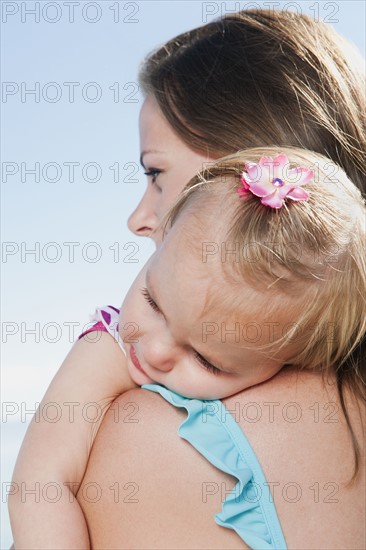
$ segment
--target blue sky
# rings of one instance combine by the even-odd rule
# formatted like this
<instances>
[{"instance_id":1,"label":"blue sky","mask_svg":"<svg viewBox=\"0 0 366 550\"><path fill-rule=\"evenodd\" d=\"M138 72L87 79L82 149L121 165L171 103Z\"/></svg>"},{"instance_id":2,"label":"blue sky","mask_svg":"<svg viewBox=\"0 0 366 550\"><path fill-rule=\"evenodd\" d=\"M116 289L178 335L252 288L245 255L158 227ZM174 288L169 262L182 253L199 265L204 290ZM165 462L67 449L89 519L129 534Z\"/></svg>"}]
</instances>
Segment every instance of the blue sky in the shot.
<instances>
[{"instance_id":1,"label":"blue sky","mask_svg":"<svg viewBox=\"0 0 366 550\"><path fill-rule=\"evenodd\" d=\"M363 1L319 2L245 2L152 1L122 2L110 1L86 2L79 0L72 9L64 2L2 2L2 164L2 364L2 400L14 404L19 413L7 417L7 422L19 420L22 407L31 408L42 396L53 375L96 306L108 303L119 306L133 279L154 249L148 239L137 239L126 227L126 219L143 193L146 178L138 165L139 151L137 121L142 99L136 82L138 64L148 52L174 35L201 24L228 11L266 5L301 11L326 20L365 53L365 5ZM20 435L7 458L3 480L8 478L20 439ZM6 538L1 545L2 549L10 541Z\"/></svg>"}]
</instances>

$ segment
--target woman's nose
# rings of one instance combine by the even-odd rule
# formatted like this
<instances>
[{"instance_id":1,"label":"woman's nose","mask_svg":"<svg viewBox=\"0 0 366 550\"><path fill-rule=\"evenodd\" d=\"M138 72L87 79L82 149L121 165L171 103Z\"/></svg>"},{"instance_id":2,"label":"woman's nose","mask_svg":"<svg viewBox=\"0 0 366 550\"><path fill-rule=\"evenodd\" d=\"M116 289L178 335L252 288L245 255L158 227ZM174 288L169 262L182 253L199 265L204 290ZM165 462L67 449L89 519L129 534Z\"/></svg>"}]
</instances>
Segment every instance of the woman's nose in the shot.
<instances>
[{"instance_id":1,"label":"woman's nose","mask_svg":"<svg viewBox=\"0 0 366 550\"><path fill-rule=\"evenodd\" d=\"M128 227L133 233L139 236L151 236L151 233L158 227L158 219L155 210L155 203L154 198L149 186L137 207L130 216L128 220Z\"/></svg>"}]
</instances>

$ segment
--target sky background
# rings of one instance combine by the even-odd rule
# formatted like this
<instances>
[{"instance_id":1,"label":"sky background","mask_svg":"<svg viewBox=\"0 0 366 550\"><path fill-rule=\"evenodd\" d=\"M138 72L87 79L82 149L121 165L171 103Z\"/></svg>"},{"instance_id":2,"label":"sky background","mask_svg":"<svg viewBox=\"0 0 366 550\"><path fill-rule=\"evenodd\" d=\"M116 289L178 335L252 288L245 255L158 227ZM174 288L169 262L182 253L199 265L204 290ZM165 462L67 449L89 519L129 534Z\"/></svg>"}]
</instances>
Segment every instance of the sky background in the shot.
<instances>
[{"instance_id":1,"label":"sky background","mask_svg":"<svg viewBox=\"0 0 366 550\"><path fill-rule=\"evenodd\" d=\"M365 56L365 5L364 1L313 2L255 2L139 1L133 2L111 1L86 2L79 0L73 7L62 1L19 2L1 1L2 20L1 185L2 282L1 303L2 331L2 372L1 376L3 461L1 476L3 529L0 548L9 548L11 540L5 504L7 487L23 434L35 408L60 364L97 305L110 304L119 306L132 281L154 249L149 240L136 238L126 227L127 218L142 196L145 186L145 177L139 164L138 115L142 100L136 80L139 63L148 52L175 35L232 11L254 7L273 7L306 13L331 25L350 40Z\"/></svg>"}]
</instances>

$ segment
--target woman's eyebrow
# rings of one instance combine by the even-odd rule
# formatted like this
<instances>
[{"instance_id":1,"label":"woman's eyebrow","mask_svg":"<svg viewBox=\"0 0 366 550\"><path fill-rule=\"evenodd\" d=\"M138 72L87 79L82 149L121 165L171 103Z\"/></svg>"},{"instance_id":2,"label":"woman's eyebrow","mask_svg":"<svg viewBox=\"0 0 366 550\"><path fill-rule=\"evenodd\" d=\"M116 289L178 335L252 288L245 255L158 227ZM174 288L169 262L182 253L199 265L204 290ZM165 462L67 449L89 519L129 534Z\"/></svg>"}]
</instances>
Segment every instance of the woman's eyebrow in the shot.
<instances>
[{"instance_id":1,"label":"woman's eyebrow","mask_svg":"<svg viewBox=\"0 0 366 550\"><path fill-rule=\"evenodd\" d=\"M140 155L140 163L143 168L145 168L143 161L143 157L147 154L164 154L163 151L161 151L154 149L146 149L148 150L143 150Z\"/></svg>"}]
</instances>

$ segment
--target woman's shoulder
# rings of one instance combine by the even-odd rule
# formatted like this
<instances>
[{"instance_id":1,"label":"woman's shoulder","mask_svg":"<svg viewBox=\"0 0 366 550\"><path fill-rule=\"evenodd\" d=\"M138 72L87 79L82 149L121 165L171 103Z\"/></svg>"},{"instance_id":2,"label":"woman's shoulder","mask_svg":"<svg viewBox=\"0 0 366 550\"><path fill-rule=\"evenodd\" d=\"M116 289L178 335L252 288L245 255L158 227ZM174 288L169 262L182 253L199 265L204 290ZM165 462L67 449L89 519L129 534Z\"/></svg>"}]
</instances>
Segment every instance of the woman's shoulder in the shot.
<instances>
[{"instance_id":1,"label":"woman's shoulder","mask_svg":"<svg viewBox=\"0 0 366 550\"><path fill-rule=\"evenodd\" d=\"M231 411L237 421L246 433L254 432L253 426L270 427L271 432L278 430L288 430L292 435L296 433L304 435L303 430L298 430L299 426L306 427L308 432L315 430L324 434L328 432L330 437L347 429L346 421L342 410L335 378L331 376L324 377L319 373L304 370L285 369L269 380L238 393L223 400L227 409ZM344 393L345 402L356 433L361 437L362 431L362 419L365 415L364 405L346 389Z\"/></svg>"},{"instance_id":2,"label":"woman's shoulder","mask_svg":"<svg viewBox=\"0 0 366 550\"><path fill-rule=\"evenodd\" d=\"M270 380L248 389L224 400L225 406L231 413L250 442L265 469L272 475L276 474L278 464L283 463L284 453L287 455L286 476L292 471L297 476L307 472L317 476L326 475L335 477L344 484L352 478L354 463L351 437L341 405L335 380L330 377L326 379L319 374L307 371L284 370ZM364 446L363 432L365 417L365 407L346 391L345 402L354 431L360 445Z\"/></svg>"},{"instance_id":3,"label":"woman's shoulder","mask_svg":"<svg viewBox=\"0 0 366 550\"><path fill-rule=\"evenodd\" d=\"M272 495L289 548L301 547L306 532L306 548L363 548L365 527L363 495L365 490L364 463L360 464L359 474L354 483L350 483L354 470L354 458L351 438L341 407L335 381L331 379L325 380L321 375L305 371L284 370L274 378L223 400L227 412L232 416L251 446L261 466ZM154 447L163 445L167 432L176 432L179 424L186 415L182 410L172 407L158 395L148 391L134 390L130 394L141 411L145 411L145 428L141 426L140 438L145 430L149 440L154 439ZM352 396L346 394L346 401L351 421L360 445L365 446L361 419L365 412ZM176 453L175 467L179 462L181 441L177 438L169 438L170 444ZM308 521L311 517L312 527L308 530Z\"/></svg>"},{"instance_id":4,"label":"woman's shoulder","mask_svg":"<svg viewBox=\"0 0 366 550\"><path fill-rule=\"evenodd\" d=\"M322 377L310 372L284 371L271 380L225 399L224 404L254 450L265 476L265 483L269 489L289 548L364 548L365 518L363 497L365 488L364 463L354 484L350 484L354 466L351 440L341 410L334 381L323 382ZM90 480L108 471L108 482L122 470L124 479L134 479L143 489L149 484L149 491L159 495L158 507L145 505L143 516L149 518L157 512L156 519L145 524L150 528L173 508L178 510L182 520L176 519L171 530L154 528L157 541L167 540L176 548L177 532L184 538L187 524L197 523L197 529L191 528L190 535L193 542L184 539L187 547L197 547L198 541L208 543L196 518L201 517L207 532L212 533L211 547L225 542L225 547L243 547L243 541L227 530L223 534L213 520L213 516L220 508L220 503L234 485L234 479L213 467L185 441L177 436L177 430L188 414L181 408L173 407L158 394L136 388L118 398L106 418L88 469ZM151 541L151 530L145 541L142 530L137 541L135 526L128 531L130 507L126 506L127 519L121 532L134 543L145 544L147 540ZM361 446L364 442L357 407L349 397L350 415ZM194 497L195 488L200 492L208 479L214 488L222 488L203 503L202 496ZM111 504L106 521L110 528L114 509ZM140 461L143 449L148 449L148 461ZM113 526L114 530L121 522L120 512ZM103 465L94 469L92 464ZM103 524L100 532L106 532ZM168 488L175 486L173 493Z\"/></svg>"},{"instance_id":5,"label":"woman's shoulder","mask_svg":"<svg viewBox=\"0 0 366 550\"><path fill-rule=\"evenodd\" d=\"M365 519L364 496L365 490L364 461L361 457L359 473L354 483L350 483L354 472L355 463L351 436L341 406L335 380L331 378L327 380L314 372L285 370L269 381L249 389L225 400L225 404L234 416L248 439L259 460L271 487L277 510L287 540L297 540L299 525L299 514L312 519L312 527L307 533L307 548L360 548L364 545ZM364 431L365 419L365 407L346 391L345 398L348 413L363 456L365 443ZM306 527L301 518L301 528ZM329 540L330 532L333 539Z\"/></svg>"},{"instance_id":6,"label":"woman's shoulder","mask_svg":"<svg viewBox=\"0 0 366 550\"><path fill-rule=\"evenodd\" d=\"M177 435L178 428L188 415L185 410L173 407L157 393L136 388L125 393L117 399L107 413L99 431L89 460L88 467L78 499L87 520L93 547L98 548L213 548L248 548L233 530L224 529L215 523L214 516L221 509L222 492L211 488L230 488L235 484L235 479L215 468L189 444ZM92 504L84 497L87 486L97 481L102 498ZM109 488L121 488L121 497L117 505Z\"/></svg>"}]
</instances>

